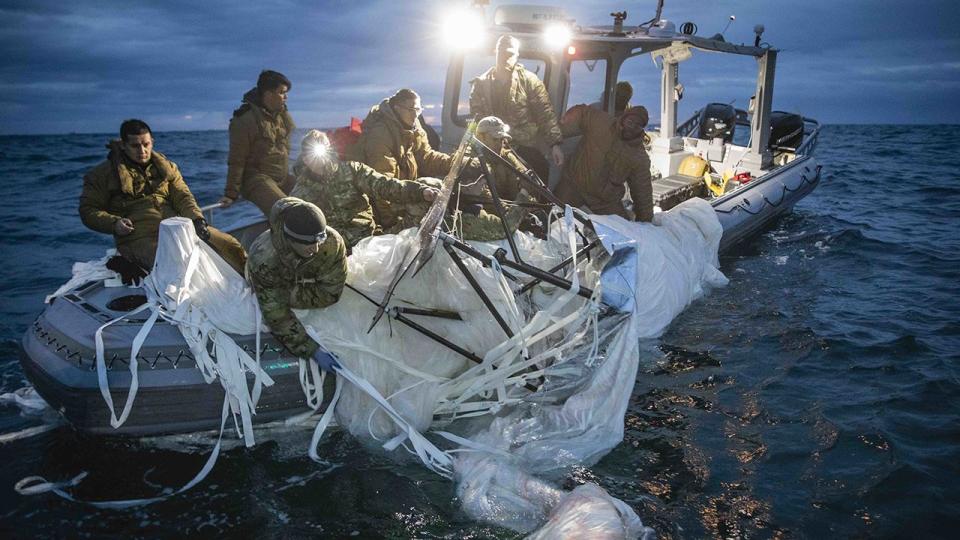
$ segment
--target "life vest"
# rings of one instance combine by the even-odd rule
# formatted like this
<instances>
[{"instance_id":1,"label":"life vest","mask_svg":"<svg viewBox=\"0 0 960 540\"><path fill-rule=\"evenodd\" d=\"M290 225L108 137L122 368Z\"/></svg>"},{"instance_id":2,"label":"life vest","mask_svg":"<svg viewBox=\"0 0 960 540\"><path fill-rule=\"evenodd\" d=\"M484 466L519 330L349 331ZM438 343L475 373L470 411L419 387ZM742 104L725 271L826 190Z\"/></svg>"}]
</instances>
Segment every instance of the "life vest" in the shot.
<instances>
[{"instance_id":1,"label":"life vest","mask_svg":"<svg viewBox=\"0 0 960 540\"><path fill-rule=\"evenodd\" d=\"M351 117L350 126L341 127L334 129L330 136L330 140L332 145L336 150L341 160L347 160L352 159L355 154L354 147L359 140L362 133L362 123L360 119L355 117Z\"/></svg>"}]
</instances>

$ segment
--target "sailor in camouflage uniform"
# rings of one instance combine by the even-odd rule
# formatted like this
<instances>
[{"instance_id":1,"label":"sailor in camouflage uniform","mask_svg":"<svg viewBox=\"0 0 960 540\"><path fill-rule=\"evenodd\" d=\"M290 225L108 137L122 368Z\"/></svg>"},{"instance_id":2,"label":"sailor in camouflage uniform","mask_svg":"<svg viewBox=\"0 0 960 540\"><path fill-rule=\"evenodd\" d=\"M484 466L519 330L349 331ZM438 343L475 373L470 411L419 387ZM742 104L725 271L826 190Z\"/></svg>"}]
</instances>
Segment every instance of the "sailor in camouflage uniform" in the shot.
<instances>
[{"instance_id":1,"label":"sailor in camouflage uniform","mask_svg":"<svg viewBox=\"0 0 960 540\"><path fill-rule=\"evenodd\" d=\"M315 309L327 307L338 301L346 281L347 273L346 247L339 233L327 225L322 211L311 203L292 197L286 197L275 203L269 215L270 230L260 234L251 247L245 275L255 291L264 319L274 337L293 354L302 359L313 357L322 368L330 371L336 363L307 333L291 309Z\"/></svg>"},{"instance_id":2,"label":"sailor in camouflage uniform","mask_svg":"<svg viewBox=\"0 0 960 540\"><path fill-rule=\"evenodd\" d=\"M297 182L291 194L316 205L324 212L328 224L341 233L349 250L361 240L378 232L378 225L374 219L373 203L384 201L391 203L395 209L416 206L416 225L438 193L436 189L414 181L401 180L381 174L361 163L350 161L340 161L330 145L327 135L317 130L311 130L302 140L300 157L296 166Z\"/></svg>"},{"instance_id":3,"label":"sailor in camouflage uniform","mask_svg":"<svg viewBox=\"0 0 960 540\"><path fill-rule=\"evenodd\" d=\"M504 213L511 234L516 231L521 221L528 215L529 210L521 204L535 201L521 186L515 172L494 157L484 159L490 168L498 195L506 209ZM506 238L501 220L496 214L492 203L461 205L462 229L464 240L493 241ZM476 132L477 143L470 149L476 154L482 150L481 144L499 155L520 170L527 169L508 145L510 138L509 127L497 117L491 116L479 120ZM487 184L492 180L484 176L472 183L461 182L459 194L484 199L492 199L492 193Z\"/></svg>"}]
</instances>

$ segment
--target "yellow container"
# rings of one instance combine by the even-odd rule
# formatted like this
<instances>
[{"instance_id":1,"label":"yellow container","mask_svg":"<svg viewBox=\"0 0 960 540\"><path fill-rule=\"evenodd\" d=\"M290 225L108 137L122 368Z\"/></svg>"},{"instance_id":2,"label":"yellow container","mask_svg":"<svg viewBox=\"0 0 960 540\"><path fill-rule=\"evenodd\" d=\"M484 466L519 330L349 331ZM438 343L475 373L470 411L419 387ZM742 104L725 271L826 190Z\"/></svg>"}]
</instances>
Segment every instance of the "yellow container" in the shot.
<instances>
[{"instance_id":1,"label":"yellow container","mask_svg":"<svg viewBox=\"0 0 960 540\"><path fill-rule=\"evenodd\" d=\"M725 193L728 181L728 177L726 175L722 176L708 172L703 175L704 181L708 189L714 196L719 197Z\"/></svg>"},{"instance_id":2,"label":"yellow container","mask_svg":"<svg viewBox=\"0 0 960 540\"><path fill-rule=\"evenodd\" d=\"M701 177L710 170L710 166L708 162L700 156L692 155L687 157L681 162L678 170L678 174L695 177Z\"/></svg>"}]
</instances>

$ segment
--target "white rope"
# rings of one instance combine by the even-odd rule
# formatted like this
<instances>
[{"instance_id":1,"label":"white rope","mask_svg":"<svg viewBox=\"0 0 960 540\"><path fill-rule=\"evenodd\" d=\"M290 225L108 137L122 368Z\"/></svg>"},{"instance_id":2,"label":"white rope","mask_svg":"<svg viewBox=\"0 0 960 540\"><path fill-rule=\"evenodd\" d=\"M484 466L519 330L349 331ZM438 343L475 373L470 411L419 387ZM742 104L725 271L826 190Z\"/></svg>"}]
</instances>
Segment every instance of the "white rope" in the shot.
<instances>
[{"instance_id":1,"label":"white rope","mask_svg":"<svg viewBox=\"0 0 960 540\"><path fill-rule=\"evenodd\" d=\"M337 376L335 391L330 403L318 422L313 434L308 450L308 454L311 459L317 462L325 463L326 461L318 456L317 447L328 426L331 424L336 406L339 401L342 391L343 381Z\"/></svg>"},{"instance_id":2,"label":"white rope","mask_svg":"<svg viewBox=\"0 0 960 540\"><path fill-rule=\"evenodd\" d=\"M254 445L252 416L256 414L256 406L264 386L272 386L275 381L260 367L260 337L261 315L256 308L256 359L251 358L227 333L221 331L212 324L201 307L194 304L192 283L198 271L202 249L200 241L192 231L185 236L193 243L180 283L157 283L156 270L144 280L143 288L148 298L147 303L99 327L95 333L96 365L99 389L110 413L110 425L115 428L122 426L129 417L139 386L137 357L145 340L159 318L177 326L194 357L196 366L208 384L218 379L226 394L226 400L247 447ZM141 327L132 343L129 364L131 382L122 412L117 416L111 394L104 355L103 333L104 329L147 309L151 309L151 315ZM247 371L254 375L253 390L248 387L246 375ZM212 344L213 354L209 349Z\"/></svg>"},{"instance_id":3,"label":"white rope","mask_svg":"<svg viewBox=\"0 0 960 540\"><path fill-rule=\"evenodd\" d=\"M315 411L319 409L323 401L324 395L323 385L325 381L326 373L320 371L314 359L305 360L299 357L299 378L308 406Z\"/></svg>"},{"instance_id":4,"label":"white rope","mask_svg":"<svg viewBox=\"0 0 960 540\"><path fill-rule=\"evenodd\" d=\"M138 372L138 361L137 356L144 340L156 321L160 311L150 303L146 303L137 308L100 326L95 333L96 366L99 388L110 412L110 423L112 427L118 428L125 422L129 415L139 387ZM151 315L141 328L134 340L131 349L131 355L129 361L129 369L131 380L126 401L121 415L117 418L107 376L107 370L104 355L103 333L104 329L135 314L142 312L147 309L151 309Z\"/></svg>"}]
</instances>

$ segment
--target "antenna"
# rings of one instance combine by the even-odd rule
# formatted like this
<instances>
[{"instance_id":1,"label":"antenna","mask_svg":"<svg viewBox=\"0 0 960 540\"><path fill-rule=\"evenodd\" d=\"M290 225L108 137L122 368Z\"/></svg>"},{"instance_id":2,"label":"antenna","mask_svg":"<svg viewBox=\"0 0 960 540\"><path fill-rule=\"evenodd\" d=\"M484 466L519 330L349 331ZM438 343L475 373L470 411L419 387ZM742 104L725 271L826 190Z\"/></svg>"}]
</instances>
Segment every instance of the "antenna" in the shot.
<instances>
[{"instance_id":1,"label":"antenna","mask_svg":"<svg viewBox=\"0 0 960 540\"><path fill-rule=\"evenodd\" d=\"M658 5L655 17L654 18L654 25L655 27L660 20L664 4L664 0L658 0Z\"/></svg>"},{"instance_id":2,"label":"antenna","mask_svg":"<svg viewBox=\"0 0 960 540\"><path fill-rule=\"evenodd\" d=\"M730 15L727 24L722 31L710 37L710 39L718 41L726 41L723 35L727 30L730 26L736 19L735 15Z\"/></svg>"},{"instance_id":3,"label":"antenna","mask_svg":"<svg viewBox=\"0 0 960 540\"><path fill-rule=\"evenodd\" d=\"M639 29L649 25L652 27L658 26L661 19L661 16L665 0L658 0L658 4L655 16L651 19L637 26L638 30Z\"/></svg>"},{"instance_id":4,"label":"antenna","mask_svg":"<svg viewBox=\"0 0 960 540\"><path fill-rule=\"evenodd\" d=\"M727 25L724 28L720 33L720 35L722 35L726 32L729 27L736 19L735 15L730 15L729 18Z\"/></svg>"}]
</instances>

